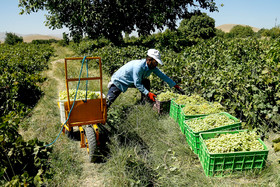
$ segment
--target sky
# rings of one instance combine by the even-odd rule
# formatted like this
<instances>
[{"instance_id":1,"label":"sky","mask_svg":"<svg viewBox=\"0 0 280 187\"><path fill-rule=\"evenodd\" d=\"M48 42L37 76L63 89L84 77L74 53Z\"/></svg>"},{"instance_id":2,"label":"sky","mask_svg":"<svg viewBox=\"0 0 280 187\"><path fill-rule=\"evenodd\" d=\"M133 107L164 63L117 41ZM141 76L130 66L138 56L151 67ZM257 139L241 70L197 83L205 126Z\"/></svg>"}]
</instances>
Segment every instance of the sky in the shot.
<instances>
[{"instance_id":1,"label":"sky","mask_svg":"<svg viewBox=\"0 0 280 187\"><path fill-rule=\"evenodd\" d=\"M205 11L209 16L215 19L215 25L218 26L225 24L240 24L249 25L258 28L263 28L270 29L276 26L280 26L280 0L214 0L218 6L219 12L212 13ZM54 30L48 28L45 24L46 19L45 17L46 11L40 11L36 13L32 13L29 15L19 15L20 9L18 6L18 0L0 0L0 32L10 32L24 35L31 34L54 35L61 35L61 37L63 32L69 33L68 32L67 28ZM222 3L225 6L221 6Z\"/></svg>"}]
</instances>

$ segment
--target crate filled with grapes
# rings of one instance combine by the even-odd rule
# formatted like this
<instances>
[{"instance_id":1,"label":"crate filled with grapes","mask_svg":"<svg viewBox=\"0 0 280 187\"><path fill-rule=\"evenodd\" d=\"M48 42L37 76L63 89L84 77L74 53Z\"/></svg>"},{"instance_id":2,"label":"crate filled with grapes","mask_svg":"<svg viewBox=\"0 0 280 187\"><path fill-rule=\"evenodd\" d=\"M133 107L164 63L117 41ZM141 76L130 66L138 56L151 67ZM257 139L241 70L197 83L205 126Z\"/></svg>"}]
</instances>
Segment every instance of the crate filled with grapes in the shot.
<instances>
[{"instance_id":1,"label":"crate filled with grapes","mask_svg":"<svg viewBox=\"0 0 280 187\"><path fill-rule=\"evenodd\" d=\"M260 169L264 168L267 159L268 153L268 149L262 140L258 136L255 131L241 130L235 131L229 131L209 132L200 134L201 147L199 151L199 159L206 175L207 176L226 176L231 174L236 171L242 171L256 169Z\"/></svg>"},{"instance_id":2,"label":"crate filled with grapes","mask_svg":"<svg viewBox=\"0 0 280 187\"><path fill-rule=\"evenodd\" d=\"M155 104L153 105L153 109L157 111L160 115L161 114L169 113L170 109L170 103L171 99L179 97L178 96L178 94L168 91L166 92L164 92L158 95L155 100L156 100Z\"/></svg>"},{"instance_id":3,"label":"crate filled with grapes","mask_svg":"<svg viewBox=\"0 0 280 187\"><path fill-rule=\"evenodd\" d=\"M199 154L200 145L201 143L199 139L199 134L205 132L212 132L217 131L232 130L241 129L241 121L233 116L226 112L222 112L220 113L212 114L205 116L194 118L189 119L184 121L184 128L183 133L185 134L187 142L195 154Z\"/></svg>"},{"instance_id":4,"label":"crate filled with grapes","mask_svg":"<svg viewBox=\"0 0 280 187\"><path fill-rule=\"evenodd\" d=\"M220 103L216 102L212 103L207 102L197 105L187 105L181 108L181 113L178 117L178 123L183 133L184 129L184 121L188 119L204 116L211 114L220 113L224 111L225 111L225 109Z\"/></svg>"},{"instance_id":5,"label":"crate filled with grapes","mask_svg":"<svg viewBox=\"0 0 280 187\"><path fill-rule=\"evenodd\" d=\"M186 95L179 95L176 99L172 99L171 101L170 108L170 117L174 119L177 123L179 121L181 112L181 108L186 106L187 105L196 105L206 103L208 102L205 99L198 95L193 94L193 95L190 96Z\"/></svg>"}]
</instances>

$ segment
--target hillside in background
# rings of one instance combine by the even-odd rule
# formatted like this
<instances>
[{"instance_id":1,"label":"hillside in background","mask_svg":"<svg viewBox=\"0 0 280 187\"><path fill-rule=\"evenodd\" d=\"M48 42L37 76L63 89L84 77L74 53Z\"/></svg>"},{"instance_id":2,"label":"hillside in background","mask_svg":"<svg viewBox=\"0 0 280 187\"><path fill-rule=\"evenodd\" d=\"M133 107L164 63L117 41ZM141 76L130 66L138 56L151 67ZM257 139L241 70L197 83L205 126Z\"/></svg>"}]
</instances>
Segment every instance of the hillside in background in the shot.
<instances>
[{"instance_id":1,"label":"hillside in background","mask_svg":"<svg viewBox=\"0 0 280 187\"><path fill-rule=\"evenodd\" d=\"M15 33L16 35L24 37L23 38L24 42L31 42L33 40L45 40L54 39L58 40L62 39L62 34L60 35L46 35L34 34L24 35L16 33ZM0 32L0 41L3 42L5 41L6 33L7 32Z\"/></svg>"},{"instance_id":2,"label":"hillside in background","mask_svg":"<svg viewBox=\"0 0 280 187\"><path fill-rule=\"evenodd\" d=\"M234 26L239 25L245 26L249 26L249 25L237 24L224 24L222 25L216 27L216 28L221 30L225 32L230 32L230 31ZM252 27L250 26L253 30L255 32L257 32L261 29L254 27Z\"/></svg>"},{"instance_id":3,"label":"hillside in background","mask_svg":"<svg viewBox=\"0 0 280 187\"><path fill-rule=\"evenodd\" d=\"M58 40L62 39L62 34L60 35L44 35L36 34L24 35L15 33L16 35L24 37L23 38L24 42L31 42L33 40L43 40L54 39ZM225 24L218 26L215 28L220 29L225 32L229 32L234 26L239 25L245 26L247 25L237 24ZM5 38L5 36L6 32L0 32L0 42L4 42ZM252 28L254 32L257 32L261 29L254 27L252 27Z\"/></svg>"},{"instance_id":4,"label":"hillside in background","mask_svg":"<svg viewBox=\"0 0 280 187\"><path fill-rule=\"evenodd\" d=\"M31 42L33 40L45 40L54 39L58 40L62 39L61 37L49 35L42 35L36 34L33 34L29 35L24 35L23 38L24 42Z\"/></svg>"}]
</instances>

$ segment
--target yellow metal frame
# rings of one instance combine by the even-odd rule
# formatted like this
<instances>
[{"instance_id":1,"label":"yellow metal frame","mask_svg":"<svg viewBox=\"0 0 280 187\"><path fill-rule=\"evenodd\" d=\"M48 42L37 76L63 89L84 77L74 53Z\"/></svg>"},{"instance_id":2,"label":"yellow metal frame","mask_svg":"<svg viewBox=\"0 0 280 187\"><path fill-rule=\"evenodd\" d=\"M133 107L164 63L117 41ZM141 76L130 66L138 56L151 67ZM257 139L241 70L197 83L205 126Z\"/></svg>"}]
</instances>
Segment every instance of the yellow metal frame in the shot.
<instances>
[{"instance_id":1,"label":"yellow metal frame","mask_svg":"<svg viewBox=\"0 0 280 187\"><path fill-rule=\"evenodd\" d=\"M72 60L83 60L83 57L74 57L70 58L65 58L65 64L64 62L65 68L65 79L66 83L67 97L68 103L67 101L68 107L69 109L70 107L70 102L69 91L69 87L68 82L75 81L79 81L79 78L68 78L67 67L67 61ZM102 99L103 98L102 81L102 70L101 57L86 57L86 60L90 60L97 59L99 60L99 77L92 77L84 78L80 78L81 81L88 80L100 80L100 91L101 97ZM101 98L101 112L102 111L104 110L103 105L103 101Z\"/></svg>"},{"instance_id":2,"label":"yellow metal frame","mask_svg":"<svg viewBox=\"0 0 280 187\"><path fill-rule=\"evenodd\" d=\"M76 101L68 121L64 126L63 132L68 131L72 131L74 126L78 126L80 132L80 136L81 142L80 141L81 149L87 147L87 143L84 138L85 134L82 126L92 124L96 134L97 145L100 145L99 138L99 132L97 123L105 124L107 119L106 99L103 98L102 79L102 66L100 57L86 57L85 61L86 60L99 60L99 76L95 77L80 78L80 81L93 80L100 80L100 95L101 95L100 99L90 99L85 103L82 101ZM67 71L67 65L68 61L75 60L83 60L83 57L72 57L70 58L65 58L64 64L65 66L65 79L67 94L67 100L64 105L66 118L67 119L71 108L74 101L70 101L69 92L69 82L79 81L79 78L69 78ZM89 117L89 115L92 116L93 117ZM88 113L91 112L91 114Z\"/></svg>"}]
</instances>

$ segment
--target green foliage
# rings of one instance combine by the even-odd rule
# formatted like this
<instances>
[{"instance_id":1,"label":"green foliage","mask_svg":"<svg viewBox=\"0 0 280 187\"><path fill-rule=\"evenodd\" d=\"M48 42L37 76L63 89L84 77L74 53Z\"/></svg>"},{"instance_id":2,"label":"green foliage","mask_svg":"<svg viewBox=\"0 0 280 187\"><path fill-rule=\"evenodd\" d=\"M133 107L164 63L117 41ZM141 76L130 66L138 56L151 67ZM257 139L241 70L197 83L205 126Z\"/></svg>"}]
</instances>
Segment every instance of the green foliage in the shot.
<instances>
[{"instance_id":1,"label":"green foliage","mask_svg":"<svg viewBox=\"0 0 280 187\"><path fill-rule=\"evenodd\" d=\"M18 2L21 9L21 14L26 13L36 12L39 10L44 10L48 11L46 25L54 29L66 26L70 31L72 36L77 35L86 35L94 39L103 36L107 38L115 44L120 44L122 41L122 32L127 33L132 33L132 31L136 31L141 35L148 35L156 29L163 29L165 26L173 30L176 28L176 20L188 17L190 13L189 10L199 9L197 7L208 10L212 12L217 10L215 2L211 0L200 0L176 1L178 0L164 1L160 2L156 0L146 1L129 1L125 0L113 1L85 1L81 0L69 1L58 1L54 0L46 1L41 0L37 1L29 0L22 0ZM189 7L193 8L195 9L189 9Z\"/></svg>"},{"instance_id":2,"label":"green foliage","mask_svg":"<svg viewBox=\"0 0 280 187\"><path fill-rule=\"evenodd\" d=\"M35 44L49 44L56 43L59 41L55 39L42 40L44 39L40 39L38 40L32 40L32 42L30 43Z\"/></svg>"},{"instance_id":3,"label":"green foliage","mask_svg":"<svg viewBox=\"0 0 280 187\"><path fill-rule=\"evenodd\" d=\"M88 42L83 42L75 48L76 52L80 55L85 56L83 55L94 56L100 56L102 60L102 67L105 72L111 75L119 68L126 63L131 60L138 59L146 58L146 56L147 48L138 46L118 47L117 46L109 45L105 46L101 48L94 48L94 50L92 50L92 46L94 46L95 41L86 41Z\"/></svg>"},{"instance_id":4,"label":"green foliage","mask_svg":"<svg viewBox=\"0 0 280 187\"><path fill-rule=\"evenodd\" d=\"M215 38L208 41L202 42L197 45L187 48L177 57L173 54L169 53L164 56L163 61L167 62L163 69L167 75L176 80L180 78L183 88L190 93L198 93L202 95L210 101L217 101L227 108L227 110L239 117L243 121L262 131L266 131L268 127L271 128L279 128L279 121L280 117L279 112L279 55L277 52L280 46L279 40L267 41L269 40L243 39L221 39ZM157 89L161 90L164 85L157 82ZM155 86L154 80L151 85Z\"/></svg>"},{"instance_id":5,"label":"green foliage","mask_svg":"<svg viewBox=\"0 0 280 187\"><path fill-rule=\"evenodd\" d=\"M2 104L0 110L0 114L4 115L12 111L21 112L35 105L41 94L40 87L37 85L45 80L40 76L39 72L47 68L47 62L52 54L54 50L48 45L21 44L12 46L8 45L0 45L0 55L1 53L0 62L0 75L1 79L0 86L1 91L0 96L0 100Z\"/></svg>"},{"instance_id":6,"label":"green foliage","mask_svg":"<svg viewBox=\"0 0 280 187\"><path fill-rule=\"evenodd\" d=\"M51 150L51 148L47 148L43 146L43 142L41 142L36 139L31 140L27 142L23 140L21 135L17 132L18 128L19 119L15 118L14 114L1 117L0 122L0 137L1 141L0 152L0 158L1 160L0 165L1 169L0 178L0 184L4 184L13 186L34 185L40 186L45 182L47 178L51 176L48 158ZM50 175L47 177L45 176Z\"/></svg>"},{"instance_id":7,"label":"green foliage","mask_svg":"<svg viewBox=\"0 0 280 187\"><path fill-rule=\"evenodd\" d=\"M220 29L216 29L216 31L215 35L218 37L225 38L226 37L226 33Z\"/></svg>"},{"instance_id":8,"label":"green foliage","mask_svg":"<svg viewBox=\"0 0 280 187\"><path fill-rule=\"evenodd\" d=\"M278 27L274 27L271 29L267 29L263 31L262 35L264 36L274 38L272 39L279 38L280 36L280 28Z\"/></svg>"},{"instance_id":9,"label":"green foliage","mask_svg":"<svg viewBox=\"0 0 280 187\"><path fill-rule=\"evenodd\" d=\"M75 34L72 36L73 40L74 43L78 43L82 40L83 36L79 34Z\"/></svg>"},{"instance_id":10,"label":"green foliage","mask_svg":"<svg viewBox=\"0 0 280 187\"><path fill-rule=\"evenodd\" d=\"M195 45L200 39L208 39L214 37L216 33L215 24L214 18L207 16L204 12L204 14L193 15L188 19L183 19L180 24L179 30L173 30L167 29L163 32L161 32L147 36L141 36L138 38L128 39L127 37L125 40L127 45L141 45L150 48L152 46L162 51L163 50L168 49L173 51L178 52L182 51L185 47Z\"/></svg>"},{"instance_id":11,"label":"green foliage","mask_svg":"<svg viewBox=\"0 0 280 187\"><path fill-rule=\"evenodd\" d=\"M95 50L97 48L101 48L110 44L110 41L104 38L100 38L98 39L93 40L89 39L84 39L79 43L75 43L72 45L71 46L72 48L76 53L84 55L87 54L87 55L91 53L91 51Z\"/></svg>"},{"instance_id":12,"label":"green foliage","mask_svg":"<svg viewBox=\"0 0 280 187\"><path fill-rule=\"evenodd\" d=\"M0 66L1 78L0 87L1 91L0 98L1 103L0 114L0 137L1 141L0 152L1 161L0 184L5 184L8 186L12 186L35 185L39 186L43 184L49 175L48 157L51 150L43 147L43 142L40 142L36 139L25 142L18 132L18 126L20 122L20 118L23 118L32 107L36 104L42 93L38 84L44 81L39 72L47 68L47 63L54 50L48 45L23 44L12 45L0 45Z\"/></svg>"},{"instance_id":13,"label":"green foliage","mask_svg":"<svg viewBox=\"0 0 280 187\"><path fill-rule=\"evenodd\" d=\"M4 44L5 42L5 44L14 45L18 43L22 43L23 42L23 38L19 36L15 35L17 34L11 33L6 33L6 36Z\"/></svg>"},{"instance_id":14,"label":"green foliage","mask_svg":"<svg viewBox=\"0 0 280 187\"><path fill-rule=\"evenodd\" d=\"M69 45L70 39L69 39L67 34L64 32L63 33L63 38L62 43L61 41L62 46L66 46Z\"/></svg>"},{"instance_id":15,"label":"green foliage","mask_svg":"<svg viewBox=\"0 0 280 187\"><path fill-rule=\"evenodd\" d=\"M163 66L159 66L163 71L177 83L182 85L185 90L190 93L197 93L210 101L217 101L227 108L230 113L234 114L250 125L257 128L264 133L269 128L279 128L278 122L280 118L279 111L280 96L279 85L279 66L280 57L278 52L280 47L278 40L261 40L249 38L247 39L226 39L218 37L209 40L201 41L197 44L190 47L186 47L179 53L167 49L163 47L161 48L162 60L167 63ZM101 56L104 70L111 75L121 66L131 60L136 59L145 58L147 47L139 47L135 46L123 47L115 47L111 45L99 49L95 49L92 53L93 56ZM167 84L152 74L150 78L153 90L156 93L162 90L168 90ZM147 37L145 43L152 44L160 38L163 38L161 33Z\"/></svg>"},{"instance_id":16,"label":"green foliage","mask_svg":"<svg viewBox=\"0 0 280 187\"><path fill-rule=\"evenodd\" d=\"M207 15L208 14L204 13L199 15L194 15L189 19L184 19L182 20L178 29L181 33L183 38L198 39L198 38L207 39L211 38L215 36L215 20Z\"/></svg>"},{"instance_id":17,"label":"green foliage","mask_svg":"<svg viewBox=\"0 0 280 187\"><path fill-rule=\"evenodd\" d=\"M253 29L249 26L235 25L237 26L235 26L230 30L229 34L233 37L244 38L249 37L254 35L254 33Z\"/></svg>"}]
</instances>

